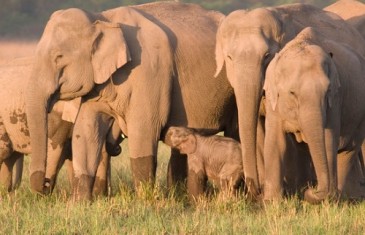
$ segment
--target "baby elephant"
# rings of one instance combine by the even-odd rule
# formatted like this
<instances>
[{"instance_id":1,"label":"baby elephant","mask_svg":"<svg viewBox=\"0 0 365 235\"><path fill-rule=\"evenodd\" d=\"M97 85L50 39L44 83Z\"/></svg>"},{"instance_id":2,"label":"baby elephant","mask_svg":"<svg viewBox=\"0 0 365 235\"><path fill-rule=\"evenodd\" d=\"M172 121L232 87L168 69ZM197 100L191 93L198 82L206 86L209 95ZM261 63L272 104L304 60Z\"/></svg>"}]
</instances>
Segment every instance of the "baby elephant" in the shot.
<instances>
[{"instance_id":1,"label":"baby elephant","mask_svg":"<svg viewBox=\"0 0 365 235\"><path fill-rule=\"evenodd\" d=\"M211 136L202 136L192 129L183 127L170 127L166 134L166 143L173 148L179 149L180 153L188 155L188 174L187 187L189 196L193 199L196 199L204 193L207 180L209 180L222 191L231 192L235 191L243 180L243 172L242 157L240 143L230 138L215 135Z\"/></svg>"}]
</instances>

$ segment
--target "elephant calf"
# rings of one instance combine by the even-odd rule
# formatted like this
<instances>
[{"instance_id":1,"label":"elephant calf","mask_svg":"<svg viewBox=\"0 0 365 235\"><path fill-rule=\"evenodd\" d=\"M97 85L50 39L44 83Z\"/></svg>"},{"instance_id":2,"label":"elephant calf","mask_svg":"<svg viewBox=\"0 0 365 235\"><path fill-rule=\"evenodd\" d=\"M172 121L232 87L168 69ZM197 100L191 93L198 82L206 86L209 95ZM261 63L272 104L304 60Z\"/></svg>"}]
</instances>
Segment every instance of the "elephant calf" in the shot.
<instances>
[{"instance_id":1,"label":"elephant calf","mask_svg":"<svg viewBox=\"0 0 365 235\"><path fill-rule=\"evenodd\" d=\"M243 180L243 172L242 157L240 143L230 138L215 135L211 136L203 136L199 134L193 129L181 127L170 127L166 134L166 143L173 148L179 149L180 153L188 155L188 180L187 184L189 196L195 199L202 194L203 194L207 180L209 180L221 190L231 192L237 189Z\"/></svg>"}]
</instances>

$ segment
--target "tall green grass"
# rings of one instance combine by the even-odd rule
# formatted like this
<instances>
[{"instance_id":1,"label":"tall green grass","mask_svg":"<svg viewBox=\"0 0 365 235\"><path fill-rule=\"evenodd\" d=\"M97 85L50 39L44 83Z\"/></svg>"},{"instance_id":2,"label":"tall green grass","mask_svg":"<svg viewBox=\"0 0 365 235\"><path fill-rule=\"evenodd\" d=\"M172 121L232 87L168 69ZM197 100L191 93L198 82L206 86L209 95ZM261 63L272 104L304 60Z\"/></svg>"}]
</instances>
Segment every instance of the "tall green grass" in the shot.
<instances>
[{"instance_id":1,"label":"tall green grass","mask_svg":"<svg viewBox=\"0 0 365 235\"><path fill-rule=\"evenodd\" d=\"M166 174L169 151L163 144L160 145L158 170L155 188L145 188L139 196L134 195L126 142L122 142L123 153L112 160L112 196L108 198L100 198L90 203L73 203L70 199L70 190L65 171L61 171L60 177L54 193L48 197L41 197L33 194L29 188L28 172L25 173L21 187L10 195L3 190L0 194L0 234L276 234L365 234L365 203L331 203L325 202L320 205L312 206L295 197L278 203L264 204L253 203L245 200L243 196L236 198L228 198L223 195L213 196L199 201L193 205L188 200L185 194L177 190L168 191L166 187Z\"/></svg>"}]
</instances>

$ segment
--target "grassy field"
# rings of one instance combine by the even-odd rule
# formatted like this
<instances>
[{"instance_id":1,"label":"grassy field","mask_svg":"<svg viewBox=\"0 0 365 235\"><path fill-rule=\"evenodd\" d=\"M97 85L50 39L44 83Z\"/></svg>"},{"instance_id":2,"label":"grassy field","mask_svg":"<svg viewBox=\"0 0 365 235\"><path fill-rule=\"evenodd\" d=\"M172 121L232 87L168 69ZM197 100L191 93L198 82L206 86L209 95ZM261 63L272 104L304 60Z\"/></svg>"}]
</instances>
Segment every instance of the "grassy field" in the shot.
<instances>
[{"instance_id":1,"label":"grassy field","mask_svg":"<svg viewBox=\"0 0 365 235\"><path fill-rule=\"evenodd\" d=\"M266 204L257 204L247 201L243 197L237 198L224 198L224 196L213 196L208 199L199 201L196 205L191 205L184 194L167 190L165 181L169 151L164 144L160 144L159 159L156 187L152 189L145 189L140 196L136 196L133 191L126 141L122 143L123 153L112 160L112 197L96 199L91 203L73 203L70 199L70 189L64 169L62 170L54 194L48 197L36 196L30 192L27 172L20 188L13 193L1 192L0 207L0 234L276 234L365 234L365 203L347 203L331 204L327 202L314 206L295 198L288 199L280 203Z\"/></svg>"},{"instance_id":2,"label":"grassy field","mask_svg":"<svg viewBox=\"0 0 365 235\"><path fill-rule=\"evenodd\" d=\"M64 170L62 170L54 194L48 197L40 197L30 192L28 169L25 169L23 181L19 189L9 195L5 190L0 191L0 234L276 234L365 234L365 203L344 203L332 204L325 202L320 205L314 206L304 202L297 198L291 198L280 203L266 204L257 204L247 201L244 197L234 198L226 198L222 196L214 196L208 199L200 201L195 205L191 205L184 194L174 191L168 191L166 187L166 174L169 150L162 143L159 148L157 179L155 189L145 189L140 196L136 196L133 190L126 139L122 144L123 152L120 157L112 158L112 196L108 198L101 198L89 203L73 203L70 199L71 190ZM35 43L1 41L0 46L0 62L4 62L12 58L31 55L34 51Z\"/></svg>"}]
</instances>

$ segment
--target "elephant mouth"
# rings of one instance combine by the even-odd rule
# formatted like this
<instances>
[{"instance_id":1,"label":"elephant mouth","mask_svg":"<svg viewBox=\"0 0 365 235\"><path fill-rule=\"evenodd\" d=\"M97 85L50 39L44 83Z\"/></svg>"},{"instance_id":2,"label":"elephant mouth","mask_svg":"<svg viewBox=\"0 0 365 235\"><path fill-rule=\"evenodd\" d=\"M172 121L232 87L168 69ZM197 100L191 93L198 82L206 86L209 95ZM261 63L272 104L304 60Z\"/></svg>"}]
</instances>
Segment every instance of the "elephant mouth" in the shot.
<instances>
[{"instance_id":1,"label":"elephant mouth","mask_svg":"<svg viewBox=\"0 0 365 235\"><path fill-rule=\"evenodd\" d=\"M288 133L292 133L295 137L295 138L298 143L305 142L306 142L303 134L298 127L298 125L296 124L294 124L288 121L285 121L284 124L284 130Z\"/></svg>"},{"instance_id":2,"label":"elephant mouth","mask_svg":"<svg viewBox=\"0 0 365 235\"><path fill-rule=\"evenodd\" d=\"M305 138L303 134L304 133L302 133L298 131L299 132L295 132L293 133L295 137L297 142L299 143L304 142L306 142Z\"/></svg>"}]
</instances>

